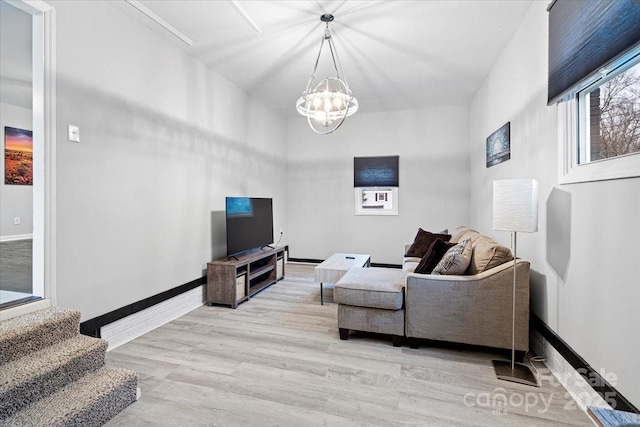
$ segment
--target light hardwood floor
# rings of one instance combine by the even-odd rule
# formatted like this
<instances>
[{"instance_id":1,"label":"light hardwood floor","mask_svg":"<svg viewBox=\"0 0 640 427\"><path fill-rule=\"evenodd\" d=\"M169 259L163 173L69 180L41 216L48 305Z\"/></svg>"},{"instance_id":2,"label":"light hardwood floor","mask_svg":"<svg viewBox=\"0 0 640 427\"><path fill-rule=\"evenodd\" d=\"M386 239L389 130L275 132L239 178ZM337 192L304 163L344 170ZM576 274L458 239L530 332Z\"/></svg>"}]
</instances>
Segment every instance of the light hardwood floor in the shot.
<instances>
[{"instance_id":1,"label":"light hardwood floor","mask_svg":"<svg viewBox=\"0 0 640 427\"><path fill-rule=\"evenodd\" d=\"M13 241L0 242L0 289L7 291L17 292L31 294L32 290L32 239L26 239Z\"/></svg>"},{"instance_id":2,"label":"light hardwood floor","mask_svg":"<svg viewBox=\"0 0 640 427\"><path fill-rule=\"evenodd\" d=\"M593 425L587 415L579 410L568 394L538 362L542 375L541 388L535 388L495 379L491 359L500 355L444 346L416 349L392 347L390 339L359 334L346 341L339 340L337 326L337 306L332 299L330 290L325 293L325 305L320 305L319 285L313 280L313 265L287 264L285 279L266 289L236 309L204 306L108 353L107 365L132 369L140 374L141 398L109 422L108 426L500 426L528 426Z\"/></svg>"}]
</instances>

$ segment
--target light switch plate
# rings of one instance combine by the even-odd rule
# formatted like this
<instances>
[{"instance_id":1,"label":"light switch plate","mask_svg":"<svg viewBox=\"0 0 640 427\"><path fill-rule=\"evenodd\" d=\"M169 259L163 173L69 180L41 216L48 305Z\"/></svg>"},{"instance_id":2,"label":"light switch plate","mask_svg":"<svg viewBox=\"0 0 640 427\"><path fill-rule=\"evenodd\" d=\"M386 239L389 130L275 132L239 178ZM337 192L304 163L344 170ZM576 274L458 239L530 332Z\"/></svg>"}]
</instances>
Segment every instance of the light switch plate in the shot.
<instances>
[{"instance_id":1,"label":"light switch plate","mask_svg":"<svg viewBox=\"0 0 640 427\"><path fill-rule=\"evenodd\" d=\"M80 131L79 126L69 124L68 127L68 140L74 142L80 142L80 138L79 131Z\"/></svg>"}]
</instances>

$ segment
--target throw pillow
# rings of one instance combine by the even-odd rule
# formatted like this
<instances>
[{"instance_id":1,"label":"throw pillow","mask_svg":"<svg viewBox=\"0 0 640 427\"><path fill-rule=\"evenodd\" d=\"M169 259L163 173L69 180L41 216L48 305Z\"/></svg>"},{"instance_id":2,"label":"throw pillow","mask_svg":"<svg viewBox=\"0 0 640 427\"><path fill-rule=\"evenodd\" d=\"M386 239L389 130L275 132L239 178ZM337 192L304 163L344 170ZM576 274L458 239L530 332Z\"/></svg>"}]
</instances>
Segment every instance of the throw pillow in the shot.
<instances>
[{"instance_id":1,"label":"throw pillow","mask_svg":"<svg viewBox=\"0 0 640 427\"><path fill-rule=\"evenodd\" d=\"M430 274L448 250L455 245L438 238L433 243L416 267L413 273Z\"/></svg>"},{"instance_id":2,"label":"throw pillow","mask_svg":"<svg viewBox=\"0 0 640 427\"><path fill-rule=\"evenodd\" d=\"M471 242L472 246L479 239L483 236L483 235L478 232L474 230L469 230L463 235L462 235L458 241L459 242L463 240L471 240Z\"/></svg>"},{"instance_id":3,"label":"throw pillow","mask_svg":"<svg viewBox=\"0 0 640 427\"><path fill-rule=\"evenodd\" d=\"M421 228L419 228L418 232L415 238L413 243L405 255L407 257L417 257L422 258L426 253L431 245L435 240L439 238L445 241L449 241L451 236L447 234L436 234L426 231Z\"/></svg>"},{"instance_id":4,"label":"throw pillow","mask_svg":"<svg viewBox=\"0 0 640 427\"><path fill-rule=\"evenodd\" d=\"M460 242L448 250L435 268L433 269L432 274L449 275L459 275L464 274L468 267L471 259L472 249L471 240L465 239Z\"/></svg>"},{"instance_id":5,"label":"throw pillow","mask_svg":"<svg viewBox=\"0 0 640 427\"><path fill-rule=\"evenodd\" d=\"M466 226L459 226L451 233L452 237L451 236L450 242L455 243L459 243L459 242L464 239L462 238L467 232L472 231L476 231Z\"/></svg>"},{"instance_id":6,"label":"throw pillow","mask_svg":"<svg viewBox=\"0 0 640 427\"><path fill-rule=\"evenodd\" d=\"M486 236L482 236L474 242L472 242L472 257L466 273L473 275L487 270L502 264L513 259L513 256L510 249L499 244L492 239Z\"/></svg>"}]
</instances>

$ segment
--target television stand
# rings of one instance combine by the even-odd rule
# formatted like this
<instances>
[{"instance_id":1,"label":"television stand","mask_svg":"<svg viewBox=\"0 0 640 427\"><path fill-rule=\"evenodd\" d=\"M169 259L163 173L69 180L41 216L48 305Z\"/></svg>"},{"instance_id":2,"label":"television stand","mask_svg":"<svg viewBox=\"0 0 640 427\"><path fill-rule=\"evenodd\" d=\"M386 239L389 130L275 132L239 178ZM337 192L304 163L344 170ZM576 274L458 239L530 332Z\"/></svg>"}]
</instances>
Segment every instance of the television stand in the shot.
<instances>
[{"instance_id":1,"label":"television stand","mask_svg":"<svg viewBox=\"0 0 640 427\"><path fill-rule=\"evenodd\" d=\"M251 252L232 257L235 260L225 257L207 263L207 282L206 305L224 305L236 309L238 304L248 300L260 291L284 278L285 269L284 264L284 247L270 247L266 250L264 247Z\"/></svg>"},{"instance_id":2,"label":"television stand","mask_svg":"<svg viewBox=\"0 0 640 427\"><path fill-rule=\"evenodd\" d=\"M261 249L268 248L275 249L273 246L269 245L265 245L260 248Z\"/></svg>"}]
</instances>

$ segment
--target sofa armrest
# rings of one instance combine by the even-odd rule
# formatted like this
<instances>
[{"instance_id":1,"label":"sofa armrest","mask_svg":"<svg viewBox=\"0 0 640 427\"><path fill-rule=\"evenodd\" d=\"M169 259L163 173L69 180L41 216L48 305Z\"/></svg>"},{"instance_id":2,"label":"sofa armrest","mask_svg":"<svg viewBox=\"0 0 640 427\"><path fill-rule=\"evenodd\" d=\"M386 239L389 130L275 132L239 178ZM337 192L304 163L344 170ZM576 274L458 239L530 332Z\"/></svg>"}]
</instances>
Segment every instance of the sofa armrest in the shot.
<instances>
[{"instance_id":1,"label":"sofa armrest","mask_svg":"<svg viewBox=\"0 0 640 427\"><path fill-rule=\"evenodd\" d=\"M404 245L404 249L403 256L407 253L412 244L413 243L405 243Z\"/></svg>"},{"instance_id":2,"label":"sofa armrest","mask_svg":"<svg viewBox=\"0 0 640 427\"><path fill-rule=\"evenodd\" d=\"M513 265L512 261L475 275L433 275L409 273L406 280L406 333L408 337L432 339L503 348L511 348ZM529 277L530 263L519 258L516 265L516 350L528 351L529 295Z\"/></svg>"}]
</instances>

